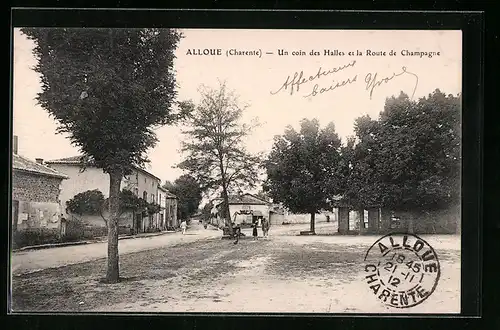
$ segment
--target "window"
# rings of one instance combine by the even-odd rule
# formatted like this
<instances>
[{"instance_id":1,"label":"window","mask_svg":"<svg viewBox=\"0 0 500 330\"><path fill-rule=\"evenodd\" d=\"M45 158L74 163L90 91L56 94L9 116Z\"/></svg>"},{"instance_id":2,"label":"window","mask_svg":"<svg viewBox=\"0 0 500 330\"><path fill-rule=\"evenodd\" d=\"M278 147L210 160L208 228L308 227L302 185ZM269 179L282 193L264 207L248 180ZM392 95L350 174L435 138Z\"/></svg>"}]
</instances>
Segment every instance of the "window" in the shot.
<instances>
[{"instance_id":1,"label":"window","mask_svg":"<svg viewBox=\"0 0 500 330\"><path fill-rule=\"evenodd\" d=\"M147 201L147 193L145 190L143 193L143 199Z\"/></svg>"},{"instance_id":2,"label":"window","mask_svg":"<svg viewBox=\"0 0 500 330\"><path fill-rule=\"evenodd\" d=\"M151 194L151 200L154 204L155 200L155 195L153 194Z\"/></svg>"}]
</instances>

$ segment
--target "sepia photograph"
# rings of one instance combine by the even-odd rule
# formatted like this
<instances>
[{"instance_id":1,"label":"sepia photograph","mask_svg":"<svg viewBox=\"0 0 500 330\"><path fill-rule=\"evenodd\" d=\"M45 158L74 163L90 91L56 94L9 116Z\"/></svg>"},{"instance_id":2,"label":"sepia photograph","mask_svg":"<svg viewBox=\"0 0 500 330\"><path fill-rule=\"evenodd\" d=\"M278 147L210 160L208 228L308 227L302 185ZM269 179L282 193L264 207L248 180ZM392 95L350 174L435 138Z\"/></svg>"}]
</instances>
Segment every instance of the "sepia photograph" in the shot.
<instances>
[{"instance_id":1,"label":"sepia photograph","mask_svg":"<svg viewBox=\"0 0 500 330\"><path fill-rule=\"evenodd\" d=\"M11 185L11 295L9 305L11 313L177 313L460 314L461 307L462 30L410 30L107 28L22 27L13 30L12 174Z\"/></svg>"}]
</instances>

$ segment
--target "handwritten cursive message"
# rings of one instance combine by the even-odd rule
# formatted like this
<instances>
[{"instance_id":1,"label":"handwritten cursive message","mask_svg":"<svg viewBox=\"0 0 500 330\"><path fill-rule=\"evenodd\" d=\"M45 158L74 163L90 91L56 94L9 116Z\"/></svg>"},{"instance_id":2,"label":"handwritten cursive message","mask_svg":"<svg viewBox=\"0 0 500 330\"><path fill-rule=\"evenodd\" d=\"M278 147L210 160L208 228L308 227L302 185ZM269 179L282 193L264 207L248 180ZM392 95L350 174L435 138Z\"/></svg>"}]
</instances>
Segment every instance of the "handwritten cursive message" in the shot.
<instances>
[{"instance_id":1,"label":"handwritten cursive message","mask_svg":"<svg viewBox=\"0 0 500 330\"><path fill-rule=\"evenodd\" d=\"M305 98L314 97L324 93L331 92L358 83L358 73L352 73L350 77L337 79L327 80L327 86L324 78L336 78L336 74L343 71L351 71L349 69L355 67L356 61L355 60L346 64L326 70L319 66L316 74L307 76L302 69L300 72L296 71L293 75L289 75L281 86L277 90L269 92L273 95L286 91L291 95L300 91L302 85L308 86L310 82L315 82L310 91L302 96ZM396 78L404 75L408 75L414 77L415 81L411 97L413 98L417 88L419 80L417 75L409 71L406 66L402 66L400 73L393 72L392 75L382 76L377 72L371 72L364 74L365 91L367 91L371 100L375 90L383 84L388 84Z\"/></svg>"},{"instance_id":2,"label":"handwritten cursive message","mask_svg":"<svg viewBox=\"0 0 500 330\"><path fill-rule=\"evenodd\" d=\"M332 91L339 88L343 87L347 85L355 83L357 80L357 75L354 76L345 80L337 81L338 82L334 81L333 82L329 87L325 88L321 88L320 89L319 84L315 84L310 94L304 95L305 98L313 96L313 97L326 92Z\"/></svg>"},{"instance_id":3,"label":"handwritten cursive message","mask_svg":"<svg viewBox=\"0 0 500 330\"><path fill-rule=\"evenodd\" d=\"M405 74L412 75L415 79L415 85L412 94L411 99L413 99L416 89L418 85L418 77L416 74L409 72L404 65L401 72L397 74L393 72L392 76L382 78L378 80L378 73L373 73L375 74L370 73L366 74L365 79L366 86L365 90L369 91L370 100L372 99L372 95L375 88L380 86L381 84L389 82L396 77L401 76Z\"/></svg>"},{"instance_id":4,"label":"handwritten cursive message","mask_svg":"<svg viewBox=\"0 0 500 330\"><path fill-rule=\"evenodd\" d=\"M300 90L300 86L316 80L330 75L341 71L348 68L355 66L356 62L355 60L347 64L327 70L323 70L320 66L317 73L306 78L303 71L297 72L294 73L293 78L289 75L285 81L279 89L273 92L271 90L271 94L274 95L282 91L289 91L290 95L292 95Z\"/></svg>"}]
</instances>

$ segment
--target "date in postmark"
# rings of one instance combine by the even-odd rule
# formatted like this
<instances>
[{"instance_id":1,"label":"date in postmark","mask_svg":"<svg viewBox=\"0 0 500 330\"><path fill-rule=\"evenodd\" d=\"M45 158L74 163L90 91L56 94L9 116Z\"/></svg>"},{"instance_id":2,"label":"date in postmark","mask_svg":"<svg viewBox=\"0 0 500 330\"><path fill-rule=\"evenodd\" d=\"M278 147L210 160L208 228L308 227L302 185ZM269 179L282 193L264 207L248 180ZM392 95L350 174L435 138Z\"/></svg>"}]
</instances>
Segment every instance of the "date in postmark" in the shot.
<instances>
[{"instance_id":1,"label":"date in postmark","mask_svg":"<svg viewBox=\"0 0 500 330\"><path fill-rule=\"evenodd\" d=\"M377 240L368 250L364 259L364 278L370 290L380 302L386 305L396 308L409 308L420 304L424 301L434 292L440 277L440 264L436 252L424 239L412 234L388 234Z\"/></svg>"}]
</instances>

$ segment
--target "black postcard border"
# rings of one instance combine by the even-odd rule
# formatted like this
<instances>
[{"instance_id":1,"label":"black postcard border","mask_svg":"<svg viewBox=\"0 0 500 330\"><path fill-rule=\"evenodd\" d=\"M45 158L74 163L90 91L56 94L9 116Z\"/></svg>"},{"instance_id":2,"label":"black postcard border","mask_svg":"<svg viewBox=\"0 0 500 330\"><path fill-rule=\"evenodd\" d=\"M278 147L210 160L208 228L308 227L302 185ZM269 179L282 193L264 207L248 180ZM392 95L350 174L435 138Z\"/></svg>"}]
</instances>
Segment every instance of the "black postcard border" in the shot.
<instances>
[{"instance_id":1,"label":"black postcard border","mask_svg":"<svg viewBox=\"0 0 500 330\"><path fill-rule=\"evenodd\" d=\"M482 151L484 48L484 14L480 12L394 12L346 11L272 11L252 10L248 11L230 10L131 10L109 9L104 10L62 9L28 9L14 8L11 12L11 27L86 27L120 27L124 28L141 27L202 28L319 29L406 29L463 30L463 54L462 88L463 96L462 134L463 139L462 198L462 281L461 296L462 316L473 317L481 315L482 283ZM121 314L87 315L78 316L78 325L87 328L103 322L119 322L124 324L147 326L143 322L143 316L148 316L148 323L174 321L179 326L196 326L197 320L203 323L224 322L226 326L242 327L241 322L256 325L263 322L269 326L284 319L298 325L310 326L320 324L326 326L336 323L351 327L355 318L367 326L373 326L375 320L386 321L390 315L364 314L337 314L333 315L311 314L266 314L262 316L250 313L229 313L208 315L200 313L184 314L136 314L127 317ZM22 323L29 322L37 327L47 323L76 325L72 316L57 313L50 316L40 314L8 316ZM436 323L448 316L441 315L409 316L397 315L391 317L401 320L422 318ZM10 175L8 175L6 188L7 206L10 211ZM449 315L451 322L461 322L457 315ZM9 132L12 133L12 109L9 115ZM12 90L10 90L10 109L12 108ZM9 261L6 268L9 275L10 265ZM10 156L7 164L11 167ZM10 256L7 245L6 255ZM10 78L12 83L12 64Z\"/></svg>"}]
</instances>

